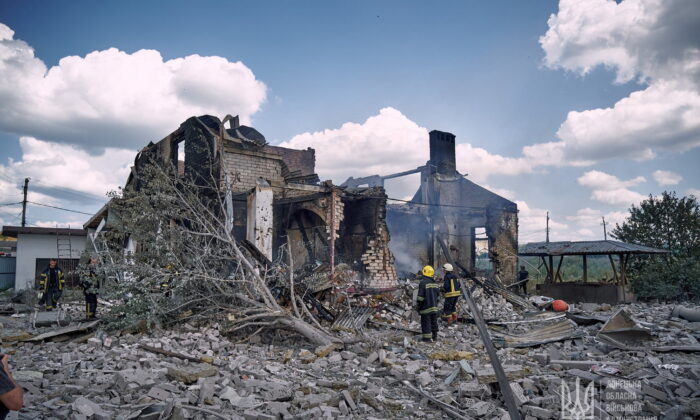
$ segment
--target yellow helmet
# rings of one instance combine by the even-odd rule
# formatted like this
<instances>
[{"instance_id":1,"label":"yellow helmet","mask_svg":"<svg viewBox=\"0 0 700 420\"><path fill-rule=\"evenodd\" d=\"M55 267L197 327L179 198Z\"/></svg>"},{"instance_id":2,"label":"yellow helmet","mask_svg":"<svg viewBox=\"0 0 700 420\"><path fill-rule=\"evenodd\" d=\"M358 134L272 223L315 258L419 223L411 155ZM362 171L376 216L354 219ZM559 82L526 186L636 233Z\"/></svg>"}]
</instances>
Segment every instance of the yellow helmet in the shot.
<instances>
[{"instance_id":1,"label":"yellow helmet","mask_svg":"<svg viewBox=\"0 0 700 420\"><path fill-rule=\"evenodd\" d=\"M427 265L423 267L422 271L422 275L423 275L427 277L434 277L434 270L432 266L428 265Z\"/></svg>"}]
</instances>

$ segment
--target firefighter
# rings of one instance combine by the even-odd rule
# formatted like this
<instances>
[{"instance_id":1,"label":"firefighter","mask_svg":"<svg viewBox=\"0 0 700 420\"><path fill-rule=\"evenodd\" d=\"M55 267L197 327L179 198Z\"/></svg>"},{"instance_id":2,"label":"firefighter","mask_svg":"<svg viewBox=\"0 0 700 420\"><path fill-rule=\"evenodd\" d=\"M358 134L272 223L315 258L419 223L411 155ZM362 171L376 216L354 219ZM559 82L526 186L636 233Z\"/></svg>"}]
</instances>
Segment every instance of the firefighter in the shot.
<instances>
[{"instance_id":1,"label":"firefighter","mask_svg":"<svg viewBox=\"0 0 700 420\"><path fill-rule=\"evenodd\" d=\"M421 319L422 341L437 341L438 337L438 327L437 318L438 308L437 303L440 286L434 280L434 270L431 266L427 265L421 270L421 280L419 284L417 300L417 310L420 315Z\"/></svg>"},{"instance_id":2,"label":"firefighter","mask_svg":"<svg viewBox=\"0 0 700 420\"><path fill-rule=\"evenodd\" d=\"M85 299L86 319L96 319L97 299L97 293L100 286L100 280L97 269L97 260L94 258L90 258L89 263L81 272L81 277L80 284L83 289Z\"/></svg>"},{"instance_id":3,"label":"firefighter","mask_svg":"<svg viewBox=\"0 0 700 420\"><path fill-rule=\"evenodd\" d=\"M445 272L443 284L444 305L442 318L450 324L456 321L458 317L456 309L457 302L461 293L461 285L453 271L454 271L453 267L450 263L446 263L442 266Z\"/></svg>"},{"instance_id":4,"label":"firefighter","mask_svg":"<svg viewBox=\"0 0 700 420\"><path fill-rule=\"evenodd\" d=\"M55 307L56 307L63 291L65 280L63 270L57 266L57 260L52 258L49 263L49 266L41 273L39 283L39 290L43 293L38 305L45 305L45 309L50 312Z\"/></svg>"}]
</instances>

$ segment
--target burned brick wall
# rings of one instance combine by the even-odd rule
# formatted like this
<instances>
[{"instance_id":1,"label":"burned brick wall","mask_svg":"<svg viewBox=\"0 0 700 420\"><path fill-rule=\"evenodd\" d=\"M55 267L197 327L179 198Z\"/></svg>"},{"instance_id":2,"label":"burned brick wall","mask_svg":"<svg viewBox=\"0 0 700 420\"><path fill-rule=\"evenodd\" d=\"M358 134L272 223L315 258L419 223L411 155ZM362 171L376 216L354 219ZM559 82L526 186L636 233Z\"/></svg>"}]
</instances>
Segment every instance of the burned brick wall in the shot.
<instances>
[{"instance_id":1,"label":"burned brick wall","mask_svg":"<svg viewBox=\"0 0 700 420\"><path fill-rule=\"evenodd\" d=\"M353 269L361 272L365 281L362 286L375 289L391 288L397 286L397 277L394 256L389 248L390 238L389 232L386 222L386 196L383 188L368 188L360 190L350 191L343 197L344 209L344 218L338 243L339 259L351 265Z\"/></svg>"},{"instance_id":2,"label":"burned brick wall","mask_svg":"<svg viewBox=\"0 0 700 420\"><path fill-rule=\"evenodd\" d=\"M424 207L407 205L389 205L386 210L387 214L386 223L392 239L389 245L395 260L396 269L403 278L416 273L431 259L431 228Z\"/></svg>"},{"instance_id":3,"label":"burned brick wall","mask_svg":"<svg viewBox=\"0 0 700 420\"><path fill-rule=\"evenodd\" d=\"M285 182L282 173L282 160L279 156L266 153L241 149L227 145L224 147L223 162L223 169L228 174L234 192L238 193L247 192L256 186L258 179L263 179L267 181Z\"/></svg>"},{"instance_id":4,"label":"burned brick wall","mask_svg":"<svg viewBox=\"0 0 700 420\"><path fill-rule=\"evenodd\" d=\"M489 237L490 247L490 252L494 266L495 273L503 281L507 284L514 282L516 278L518 270L517 264L518 260L517 256L518 250L517 246L518 242L518 221L517 212L503 210L490 213L488 218L487 233Z\"/></svg>"},{"instance_id":5,"label":"burned brick wall","mask_svg":"<svg viewBox=\"0 0 700 420\"><path fill-rule=\"evenodd\" d=\"M435 176L422 184L421 188L430 188L429 203L423 203L419 193L415 203L388 206L388 224L392 238L391 249L396 258L396 266L400 274L406 276L416 273L423 265L430 264L438 271L447 260L439 241L443 240L453 259L473 273L488 276L496 274L504 282L509 283L514 280L517 268L517 205L489 191L466 179L459 177L448 178ZM489 268L477 267L477 245L482 239L476 234L477 230L486 233L482 240L488 242L488 262Z\"/></svg>"}]
</instances>

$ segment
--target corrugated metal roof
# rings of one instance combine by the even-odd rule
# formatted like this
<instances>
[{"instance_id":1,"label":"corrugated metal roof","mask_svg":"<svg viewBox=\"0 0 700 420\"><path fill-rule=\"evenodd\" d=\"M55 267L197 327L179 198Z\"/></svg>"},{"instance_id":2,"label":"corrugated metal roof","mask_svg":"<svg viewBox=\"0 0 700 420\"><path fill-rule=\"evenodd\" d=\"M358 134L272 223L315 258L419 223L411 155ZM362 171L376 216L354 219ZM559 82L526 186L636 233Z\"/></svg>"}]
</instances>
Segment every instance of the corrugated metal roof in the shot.
<instances>
[{"instance_id":1,"label":"corrugated metal roof","mask_svg":"<svg viewBox=\"0 0 700 420\"><path fill-rule=\"evenodd\" d=\"M333 331L341 330L360 330L375 311L375 309L371 307L354 307L345 309L337 318L331 328Z\"/></svg>"},{"instance_id":2,"label":"corrugated metal roof","mask_svg":"<svg viewBox=\"0 0 700 420\"><path fill-rule=\"evenodd\" d=\"M602 240L598 241L580 241L574 242L570 241L558 242L538 242L525 244L520 250L518 255L523 256L575 255L596 255L619 254L660 254L667 253L670 251L656 248L610 240Z\"/></svg>"}]
</instances>

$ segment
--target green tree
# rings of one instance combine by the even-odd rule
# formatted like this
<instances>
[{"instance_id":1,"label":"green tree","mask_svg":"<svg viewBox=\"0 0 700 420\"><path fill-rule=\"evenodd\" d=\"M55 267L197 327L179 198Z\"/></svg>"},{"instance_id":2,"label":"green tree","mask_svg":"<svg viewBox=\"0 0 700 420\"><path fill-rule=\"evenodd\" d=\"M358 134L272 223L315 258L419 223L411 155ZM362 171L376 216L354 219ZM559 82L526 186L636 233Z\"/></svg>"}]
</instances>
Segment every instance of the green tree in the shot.
<instances>
[{"instance_id":1,"label":"green tree","mask_svg":"<svg viewBox=\"0 0 700 420\"><path fill-rule=\"evenodd\" d=\"M650 196L638 205L630 207L630 217L621 225L617 224L611 235L621 241L669 250L670 254L663 256L639 256L632 260L629 269L629 274L633 290L639 297L646 298L676 299L683 298L696 299L700 297L700 204L694 196L678 197L675 192L665 192L659 197Z\"/></svg>"}]
</instances>

